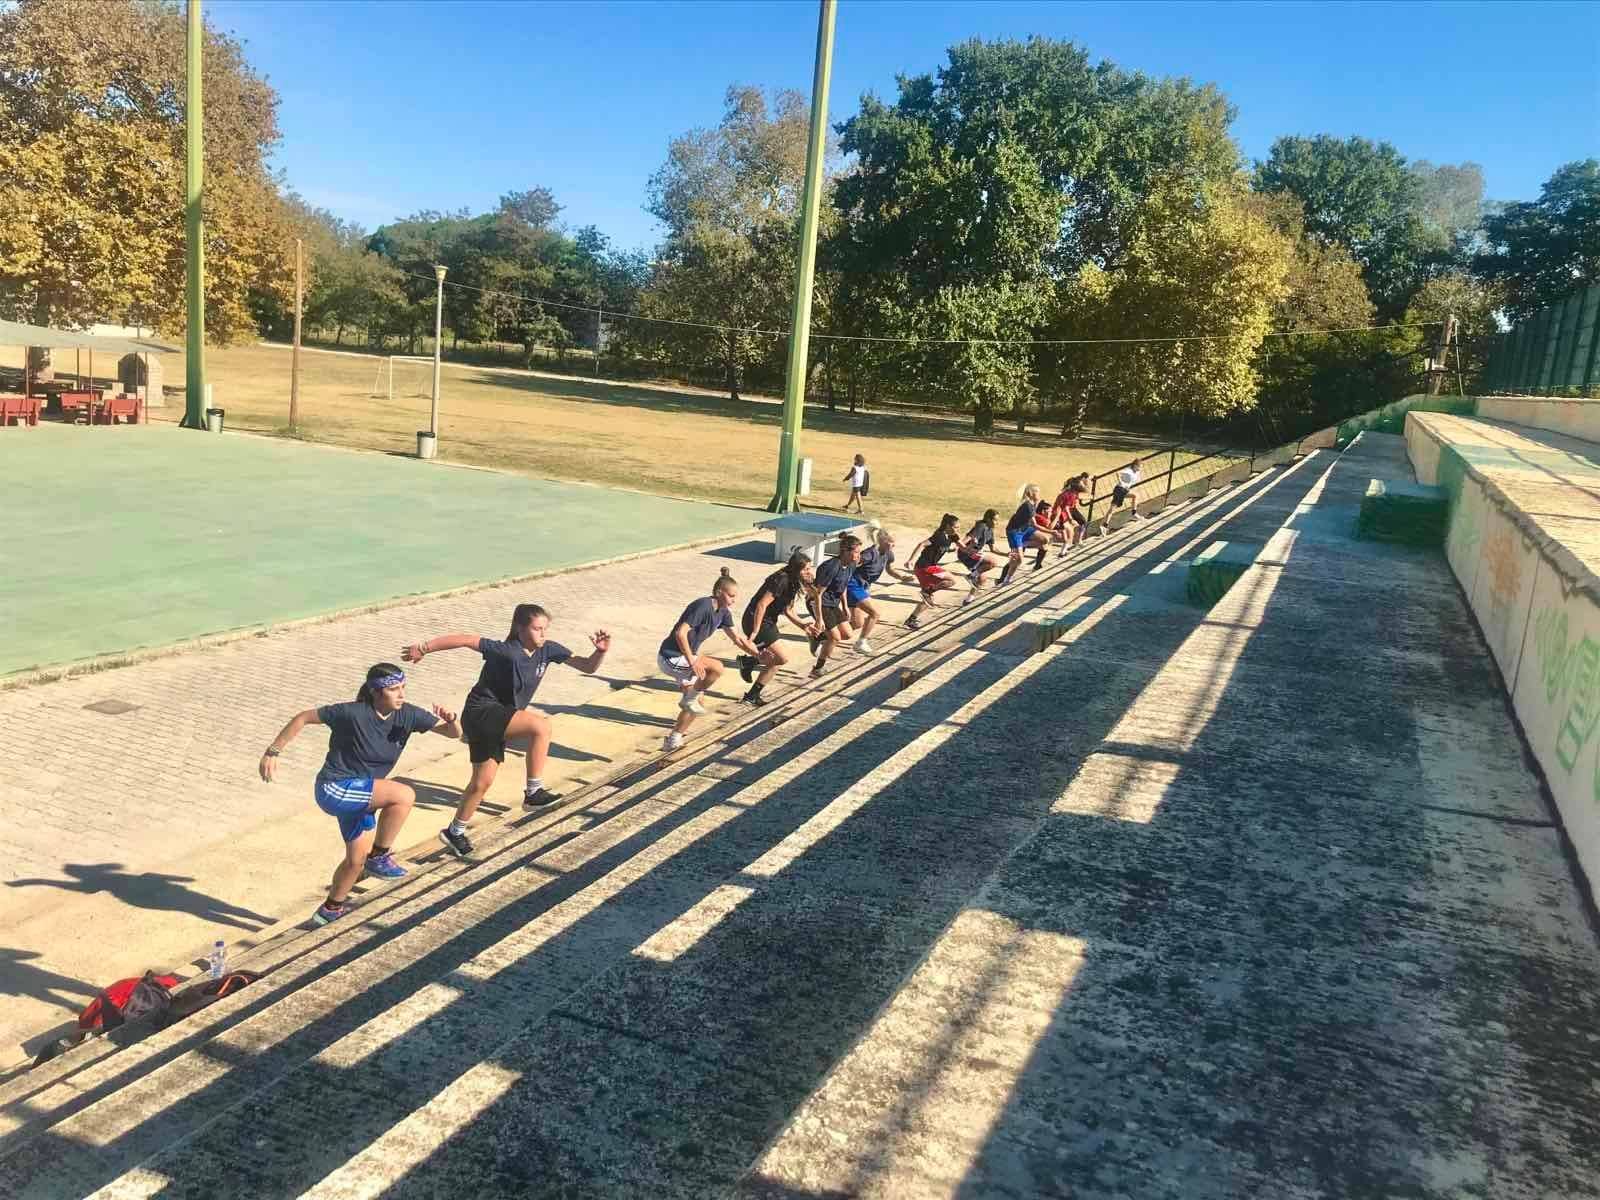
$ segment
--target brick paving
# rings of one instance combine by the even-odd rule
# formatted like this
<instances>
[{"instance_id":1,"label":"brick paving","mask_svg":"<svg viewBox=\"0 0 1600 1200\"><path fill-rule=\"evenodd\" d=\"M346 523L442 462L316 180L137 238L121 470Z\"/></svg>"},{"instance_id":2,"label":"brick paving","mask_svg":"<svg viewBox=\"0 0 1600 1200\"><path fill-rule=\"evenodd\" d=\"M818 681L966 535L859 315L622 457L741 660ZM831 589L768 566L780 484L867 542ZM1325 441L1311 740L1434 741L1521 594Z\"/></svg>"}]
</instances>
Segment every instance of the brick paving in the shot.
<instances>
[{"instance_id":1,"label":"brick paving","mask_svg":"<svg viewBox=\"0 0 1600 1200\"><path fill-rule=\"evenodd\" d=\"M537 701L556 715L555 776L603 767L659 738L663 717L639 715L671 699L653 680L657 645L684 604L708 591L722 565L731 568L747 597L771 568L769 543L750 538L574 571L541 580L428 599L146 661L128 667L0 692L0 852L0 954L0 1068L9 1064L15 1045L70 1015L58 997L28 983L40 969L103 985L95 972L115 949L127 964L172 965L212 937L206 920L236 908L277 920L321 887L337 853L329 823L312 805L309 787L325 751L326 735L309 729L282 756L277 784L265 786L256 775L261 750L293 712L352 697L371 662L398 659L402 644L456 630L503 638L514 603L533 599L553 612L552 637L583 655L591 629L608 628L615 639L601 672L593 678L559 667L547 674ZM431 836L467 775L465 748L442 737L414 738L395 774L438 781L440 793L426 823L420 806L401 843ZM410 672L408 700L458 709L482 662L471 651L433 654ZM131 957L122 927L108 939L105 921L138 916L137 950ZM520 790L521 761L509 759L493 797ZM137 706L119 716L85 708L106 699ZM731 670L720 689L730 700L742 685ZM24 969L6 959L5 948L30 956ZM239 846L239 861L230 865L227 847ZM183 877L176 886L151 874Z\"/></svg>"}]
</instances>

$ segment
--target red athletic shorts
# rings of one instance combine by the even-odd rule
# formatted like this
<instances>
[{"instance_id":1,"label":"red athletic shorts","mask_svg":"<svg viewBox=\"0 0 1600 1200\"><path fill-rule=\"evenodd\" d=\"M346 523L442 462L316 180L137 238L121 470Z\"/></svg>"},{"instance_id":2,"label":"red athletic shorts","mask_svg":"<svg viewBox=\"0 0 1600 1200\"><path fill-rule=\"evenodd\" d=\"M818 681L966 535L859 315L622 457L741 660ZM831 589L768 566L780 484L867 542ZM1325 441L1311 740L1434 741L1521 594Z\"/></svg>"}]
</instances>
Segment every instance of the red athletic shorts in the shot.
<instances>
[{"instance_id":1,"label":"red athletic shorts","mask_svg":"<svg viewBox=\"0 0 1600 1200\"><path fill-rule=\"evenodd\" d=\"M946 585L949 581L949 576L941 565L936 564L931 566L915 568L913 573L918 582L924 590L936 590Z\"/></svg>"}]
</instances>

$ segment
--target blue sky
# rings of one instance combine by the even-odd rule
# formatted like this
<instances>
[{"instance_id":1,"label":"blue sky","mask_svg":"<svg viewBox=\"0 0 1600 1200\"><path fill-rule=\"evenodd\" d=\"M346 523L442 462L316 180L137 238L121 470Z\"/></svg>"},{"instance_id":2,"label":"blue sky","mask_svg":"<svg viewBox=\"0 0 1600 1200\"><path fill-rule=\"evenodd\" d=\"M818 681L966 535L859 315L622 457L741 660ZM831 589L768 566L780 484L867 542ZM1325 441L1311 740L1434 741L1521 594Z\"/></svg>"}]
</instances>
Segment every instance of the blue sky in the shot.
<instances>
[{"instance_id":1,"label":"blue sky","mask_svg":"<svg viewBox=\"0 0 1600 1200\"><path fill-rule=\"evenodd\" d=\"M812 0L703 3L558 3L330 0L205 0L206 19L245 40L247 57L278 89L283 140L275 163L306 199L369 227L419 209L490 208L501 193L543 184L554 190L568 225L596 224L622 246L649 246L658 230L642 207L647 179L662 161L671 136L718 121L725 87L734 82L810 90L817 7ZM1120 4L840 0L830 112L834 122L847 117L867 90L892 98L895 74L931 71L958 40L1042 35L1073 40L1122 66L1218 84L1239 110L1234 132L1248 157L1262 157L1276 136L1325 132L1390 140L1410 158L1483 164L1491 199L1528 199L1561 163L1600 153L1600 3Z\"/></svg>"}]
</instances>

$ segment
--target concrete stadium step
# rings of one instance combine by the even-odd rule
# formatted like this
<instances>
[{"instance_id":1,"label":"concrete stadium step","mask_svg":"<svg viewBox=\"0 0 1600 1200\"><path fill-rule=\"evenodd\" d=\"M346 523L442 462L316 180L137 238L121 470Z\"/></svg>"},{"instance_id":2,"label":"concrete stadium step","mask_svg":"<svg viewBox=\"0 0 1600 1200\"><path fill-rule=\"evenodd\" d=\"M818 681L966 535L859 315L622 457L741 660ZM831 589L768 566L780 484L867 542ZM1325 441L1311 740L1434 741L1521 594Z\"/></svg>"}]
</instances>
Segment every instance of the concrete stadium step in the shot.
<instances>
[{"instance_id":1,"label":"concrete stadium step","mask_svg":"<svg viewBox=\"0 0 1600 1200\"><path fill-rule=\"evenodd\" d=\"M303 935L277 947L285 961L259 988L202 1015L204 1027L177 1026L65 1080L58 1089L92 1102L78 1114L56 1106L61 1097L35 1091L20 1104L35 1115L64 1112L59 1128L41 1140L45 1120L31 1121L0 1147L8 1193L65 1195L103 1179L174 1140L194 1135L231 1105L253 1108L259 1092L331 1085L395 1041L415 1042L419 1025L428 1029L428 1058L451 1063L450 1045L481 1058L485 1036L503 1028L485 1014L528 1017L674 925L661 923L663 913L694 913L743 862L795 854L817 813L771 806L772 792L814 771L825 776L828 758L868 735L885 737L886 765L920 736L951 736L951 712L1022 669L1018 656L965 649L949 654L911 688L892 696L892 657L861 664L838 692L782 719L762 715L722 740L716 757L654 772L632 786L601 788L556 816L522 824L476 866L435 871L369 903L360 926ZM1277 478L1239 489L1214 511L1176 512L1120 547L1162 560L1196 522L1246 506ZM1021 619L1029 595L1049 597L1054 581L1047 578L951 615L951 626L974 630ZM1060 576L1080 575L1079 588L1118 582L1116 567L1069 563ZM536 950L560 967L529 981L509 969L520 957ZM703 840L737 818L740 837L710 853ZM101 1146L91 1165L61 1153L62 1140ZM1189 540L1215 536L1211 527ZM952 885L970 890L976 878Z\"/></svg>"},{"instance_id":2,"label":"concrete stadium step","mask_svg":"<svg viewBox=\"0 0 1600 1200\"><path fill-rule=\"evenodd\" d=\"M242 959L238 965L272 973L248 992L116 1055L114 1064L104 1061L117 1046L118 1036L90 1045L12 1082L0 1094L0 1152L15 1141L17 1134L159 1064L233 1021L255 1013L275 998L356 955L375 930L396 919L391 914L410 898L439 907L473 884L456 878L463 869L446 858L400 886L377 894L342 924L320 932L291 928ZM1105 544L1096 544L1095 552L1029 577L1007 593L989 595L969 608L947 612L943 620L930 621L921 635L905 635L895 644L909 643L912 648L868 662L853 661L837 674L836 692L857 689L859 702L869 703L893 692L893 664L910 660L940 661L948 650L926 648L961 630L1005 628L1026 614L1035 595L1056 577L1105 579ZM661 768L648 763L619 770L616 781L598 787L561 808L562 821L553 825L548 814L514 823L513 832L532 827L531 837L515 832L504 853L535 853L547 827L552 838L571 835L571 823L602 819L592 806L607 799L631 775L648 778ZM1270 480L1265 478L1186 509L1178 525L1157 518L1140 531L1109 540L1113 563L1129 551L1161 542L1168 530L1178 532L1218 511L1229 511ZM723 742L789 721L789 703L774 705L760 715L738 718L711 737ZM795 698L806 712L814 709L812 694ZM485 841L485 851L496 849L493 837Z\"/></svg>"}]
</instances>

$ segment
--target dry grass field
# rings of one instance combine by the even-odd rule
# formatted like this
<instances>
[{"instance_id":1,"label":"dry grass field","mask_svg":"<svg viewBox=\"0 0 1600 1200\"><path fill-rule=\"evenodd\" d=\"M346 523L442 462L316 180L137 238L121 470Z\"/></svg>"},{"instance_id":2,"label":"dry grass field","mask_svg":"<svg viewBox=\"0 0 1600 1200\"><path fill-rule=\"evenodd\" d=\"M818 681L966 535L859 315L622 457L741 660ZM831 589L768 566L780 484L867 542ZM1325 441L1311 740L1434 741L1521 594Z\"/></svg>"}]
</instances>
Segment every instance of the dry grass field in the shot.
<instances>
[{"instance_id":1,"label":"dry grass field","mask_svg":"<svg viewBox=\"0 0 1600 1200\"><path fill-rule=\"evenodd\" d=\"M539 476L734 504L762 506L771 497L780 427L780 406L768 397L732 402L727 396L688 388L616 383L487 367L444 365L442 376L440 457ZM1066 444L1052 432L979 438L957 422L921 416L835 413L808 406L801 452L816 461L809 507L838 509L847 491L839 481L855 452L865 455L873 477L867 512L892 525L930 526L947 509L968 521L991 505L1005 513L1023 482L1033 481L1050 492L1073 472L1110 470L1150 446L1138 438L1095 432L1082 447ZM371 356L304 350L300 400L303 437L331 444L397 453L414 453L416 430L427 426L429 366L396 366L395 399L373 395L379 360ZM283 347L252 345L208 350L208 371L216 404L226 410L228 428L266 433L286 433L291 353ZM181 353L166 357L167 406L151 414L156 421L177 421L183 412L184 361ZM72 371L73 355L60 354L57 369ZM20 363L19 350L2 361Z\"/></svg>"}]
</instances>

